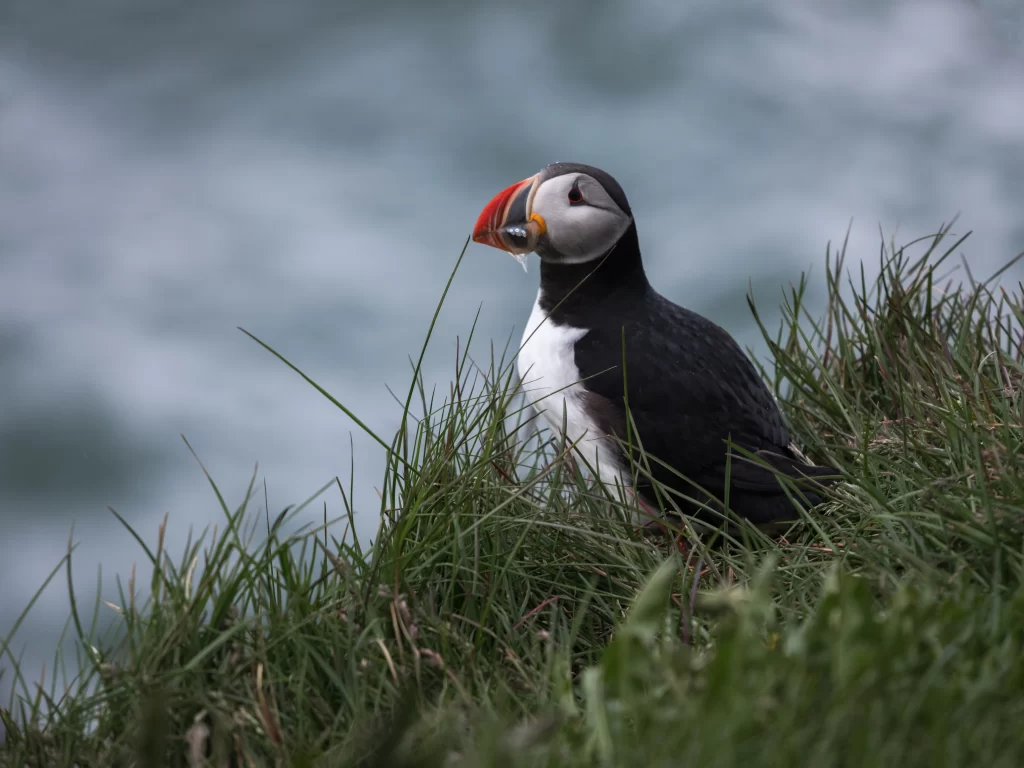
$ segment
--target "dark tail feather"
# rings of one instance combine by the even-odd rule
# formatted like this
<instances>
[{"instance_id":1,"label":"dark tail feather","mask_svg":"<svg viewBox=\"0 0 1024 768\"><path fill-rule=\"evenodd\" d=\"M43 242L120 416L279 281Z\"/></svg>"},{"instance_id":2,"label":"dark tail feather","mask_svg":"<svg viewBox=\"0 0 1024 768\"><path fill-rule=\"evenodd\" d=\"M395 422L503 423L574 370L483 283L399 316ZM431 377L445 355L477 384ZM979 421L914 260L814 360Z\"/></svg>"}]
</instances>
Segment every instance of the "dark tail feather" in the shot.
<instances>
[{"instance_id":1,"label":"dark tail feather","mask_svg":"<svg viewBox=\"0 0 1024 768\"><path fill-rule=\"evenodd\" d=\"M809 487L817 484L824 485L829 485L841 479L841 472L836 468L829 466L812 464L801 456L791 456L763 450L755 454L766 461L778 471L798 481L798 486L804 484L799 481L807 478Z\"/></svg>"},{"instance_id":2,"label":"dark tail feather","mask_svg":"<svg viewBox=\"0 0 1024 768\"><path fill-rule=\"evenodd\" d=\"M801 455L791 456L760 450L757 454L780 472L793 480L794 488L788 489L807 509L819 506L825 499L825 489L842 479L842 473L835 467L812 464ZM785 489L778 487L774 494L744 494L732 508L741 515L756 523L769 523L795 520L799 515Z\"/></svg>"}]
</instances>

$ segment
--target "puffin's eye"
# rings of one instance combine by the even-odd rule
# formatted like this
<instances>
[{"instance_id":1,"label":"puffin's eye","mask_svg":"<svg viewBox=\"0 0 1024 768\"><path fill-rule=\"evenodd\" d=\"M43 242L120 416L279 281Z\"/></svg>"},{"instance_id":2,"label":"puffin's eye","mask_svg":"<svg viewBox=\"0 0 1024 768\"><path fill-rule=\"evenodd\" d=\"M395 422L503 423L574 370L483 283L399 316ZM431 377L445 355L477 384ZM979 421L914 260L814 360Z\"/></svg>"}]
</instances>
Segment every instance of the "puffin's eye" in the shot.
<instances>
[{"instance_id":1,"label":"puffin's eye","mask_svg":"<svg viewBox=\"0 0 1024 768\"><path fill-rule=\"evenodd\" d=\"M568 200L571 205L583 204L583 195L578 186L578 182L574 182L573 186L568 193Z\"/></svg>"}]
</instances>

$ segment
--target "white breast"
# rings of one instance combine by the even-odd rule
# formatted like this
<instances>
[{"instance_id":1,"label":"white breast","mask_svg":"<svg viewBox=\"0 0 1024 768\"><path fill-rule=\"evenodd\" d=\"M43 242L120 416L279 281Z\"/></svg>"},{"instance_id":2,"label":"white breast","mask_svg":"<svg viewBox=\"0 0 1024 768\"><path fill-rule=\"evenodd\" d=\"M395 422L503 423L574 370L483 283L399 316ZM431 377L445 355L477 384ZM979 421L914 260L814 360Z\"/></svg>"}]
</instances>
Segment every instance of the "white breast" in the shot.
<instances>
[{"instance_id":1,"label":"white breast","mask_svg":"<svg viewBox=\"0 0 1024 768\"><path fill-rule=\"evenodd\" d=\"M539 292L524 333L518 359L518 369L526 398L545 419L555 433L561 435L564 421L566 441L576 444L576 449L604 483L611 486L613 498L619 497L614 488L615 482L630 488L629 477L608 444L609 438L597 428L582 407L580 373L575 363L574 346L589 330L553 324L540 306L541 293ZM587 473L586 464L581 464L580 469Z\"/></svg>"}]
</instances>

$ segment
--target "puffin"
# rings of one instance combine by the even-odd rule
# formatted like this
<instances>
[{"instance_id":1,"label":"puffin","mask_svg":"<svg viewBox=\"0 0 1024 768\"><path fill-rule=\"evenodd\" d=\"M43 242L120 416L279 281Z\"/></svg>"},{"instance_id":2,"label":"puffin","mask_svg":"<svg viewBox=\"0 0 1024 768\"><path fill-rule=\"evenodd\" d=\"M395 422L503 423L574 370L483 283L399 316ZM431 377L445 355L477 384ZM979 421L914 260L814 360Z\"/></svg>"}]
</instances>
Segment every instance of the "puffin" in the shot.
<instances>
[{"instance_id":1,"label":"puffin","mask_svg":"<svg viewBox=\"0 0 1024 768\"><path fill-rule=\"evenodd\" d=\"M517 372L530 405L608 488L620 487L633 494L650 522L683 514L696 523L718 527L723 520L725 499L733 514L763 530L774 530L799 518L794 498L810 509L825 500L824 487L839 478L838 469L811 463L797 447L772 392L733 337L714 322L665 298L650 284L644 268L636 223L622 186L607 172L586 164L557 162L501 191L482 209L472 233L472 241L510 253L525 267L530 252L540 257L540 286L518 351ZM789 478L788 492L778 475Z\"/></svg>"}]
</instances>

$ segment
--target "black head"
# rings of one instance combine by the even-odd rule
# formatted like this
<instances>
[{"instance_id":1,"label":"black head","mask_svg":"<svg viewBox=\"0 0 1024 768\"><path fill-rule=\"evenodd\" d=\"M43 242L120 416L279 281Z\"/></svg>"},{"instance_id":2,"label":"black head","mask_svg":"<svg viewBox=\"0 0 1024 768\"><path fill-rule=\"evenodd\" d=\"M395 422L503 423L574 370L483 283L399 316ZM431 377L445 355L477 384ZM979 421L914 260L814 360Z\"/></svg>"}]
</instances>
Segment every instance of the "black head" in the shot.
<instances>
[{"instance_id":1,"label":"black head","mask_svg":"<svg viewBox=\"0 0 1024 768\"><path fill-rule=\"evenodd\" d=\"M633 223L632 212L622 188L610 174L592 166L574 163L553 163L534 175L507 188L493 198L480 215L473 233L474 241L507 251L519 258L535 251L543 261L560 264L582 264L600 258L613 249Z\"/></svg>"}]
</instances>

